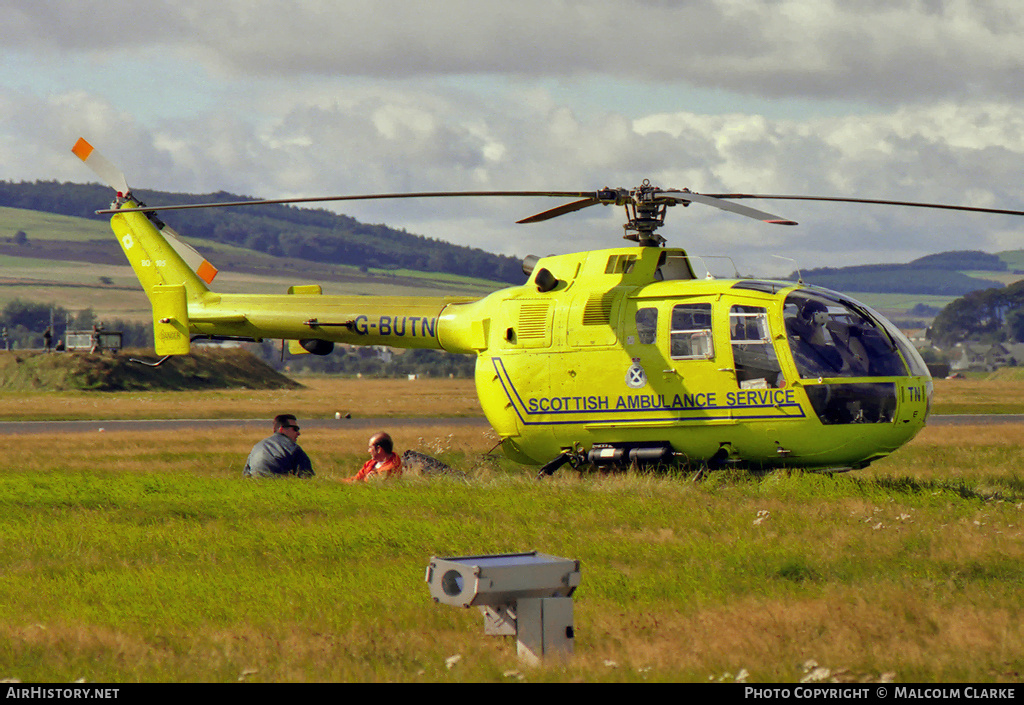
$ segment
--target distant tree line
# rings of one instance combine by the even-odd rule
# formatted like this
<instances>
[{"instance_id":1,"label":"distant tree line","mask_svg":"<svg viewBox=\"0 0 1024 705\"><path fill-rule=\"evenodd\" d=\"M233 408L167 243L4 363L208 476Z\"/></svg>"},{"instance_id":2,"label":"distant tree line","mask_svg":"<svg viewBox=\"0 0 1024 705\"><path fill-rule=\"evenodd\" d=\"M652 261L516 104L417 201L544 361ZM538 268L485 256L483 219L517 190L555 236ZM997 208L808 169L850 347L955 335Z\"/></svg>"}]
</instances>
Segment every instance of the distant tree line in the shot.
<instances>
[{"instance_id":1,"label":"distant tree line","mask_svg":"<svg viewBox=\"0 0 1024 705\"><path fill-rule=\"evenodd\" d=\"M903 266L907 269L937 269L949 271L989 271L998 272L1007 271L1008 265L997 255L980 251L948 251L921 257Z\"/></svg>"},{"instance_id":2,"label":"distant tree line","mask_svg":"<svg viewBox=\"0 0 1024 705\"><path fill-rule=\"evenodd\" d=\"M1024 342L1024 280L1005 287L974 291L950 303L934 318L930 331L931 341L938 346L948 347L960 342L981 342L988 343L1011 342Z\"/></svg>"},{"instance_id":3,"label":"distant tree line","mask_svg":"<svg viewBox=\"0 0 1024 705\"><path fill-rule=\"evenodd\" d=\"M521 283L524 279L520 261L512 257L488 253L481 249L456 245L379 225L364 224L350 217L325 210L279 205L264 205L241 208L178 211L161 216L176 230L187 236L241 247L277 256L361 267L373 267L447 273L509 283ZM94 210L107 206L111 198L110 188L95 184L79 184L53 181L11 182L0 181L0 206L33 210L97 220ZM135 194L145 203L165 205L227 201L256 200L225 192L199 195L138 190Z\"/></svg>"}]
</instances>

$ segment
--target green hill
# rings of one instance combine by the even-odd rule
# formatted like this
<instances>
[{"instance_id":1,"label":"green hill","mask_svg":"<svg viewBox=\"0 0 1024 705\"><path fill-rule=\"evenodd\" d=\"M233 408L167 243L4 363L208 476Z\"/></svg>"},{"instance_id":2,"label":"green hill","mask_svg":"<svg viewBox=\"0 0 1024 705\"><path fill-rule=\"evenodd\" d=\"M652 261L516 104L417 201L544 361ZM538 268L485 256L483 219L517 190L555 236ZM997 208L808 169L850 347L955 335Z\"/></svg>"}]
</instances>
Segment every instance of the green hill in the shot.
<instances>
[{"instance_id":1,"label":"green hill","mask_svg":"<svg viewBox=\"0 0 1024 705\"><path fill-rule=\"evenodd\" d=\"M300 208L282 205L263 205L234 209L204 209L173 212L173 228L184 235L207 242L234 246L276 257L351 266L436 272L519 284L523 279L521 262L516 258L488 253L481 249L460 246L379 225L369 225L324 209ZM23 209L103 221L107 218L93 212L110 202L110 189L100 185L37 180L33 182L0 182L0 207ZM145 202L164 205L228 201L256 200L225 192L201 195L138 190L135 195Z\"/></svg>"},{"instance_id":2,"label":"green hill","mask_svg":"<svg viewBox=\"0 0 1024 705\"><path fill-rule=\"evenodd\" d=\"M386 267L363 267L267 254L238 246L201 240L183 235L184 239L197 248L219 269L225 272L292 279L300 281L367 283L372 278L386 279L389 285L410 288L441 288L461 294L487 293L503 285L491 279ZM0 263L6 258L17 258L23 266L35 263L40 270L49 268L48 262L76 262L127 267L127 262L110 229L109 221L89 219L0 206ZM136 278L131 274L128 284L131 289L140 290Z\"/></svg>"},{"instance_id":3,"label":"green hill","mask_svg":"<svg viewBox=\"0 0 1024 705\"><path fill-rule=\"evenodd\" d=\"M1002 273L1008 270L1007 264L999 256L976 251L959 251L929 255L905 264L885 264L865 265L837 268L817 268L802 272L803 282L840 291L941 296L962 296L973 291L1003 286L1001 282L970 275L964 272L983 272ZM795 280L799 274L794 272L790 276Z\"/></svg>"}]
</instances>

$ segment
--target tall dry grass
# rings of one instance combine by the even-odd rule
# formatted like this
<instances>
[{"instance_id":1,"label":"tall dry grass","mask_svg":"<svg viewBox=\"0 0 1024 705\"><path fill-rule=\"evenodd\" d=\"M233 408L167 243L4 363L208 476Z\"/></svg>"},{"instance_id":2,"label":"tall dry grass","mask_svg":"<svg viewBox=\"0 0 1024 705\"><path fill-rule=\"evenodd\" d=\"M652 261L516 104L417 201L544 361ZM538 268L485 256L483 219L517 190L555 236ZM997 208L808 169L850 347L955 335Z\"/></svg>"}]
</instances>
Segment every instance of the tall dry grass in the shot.
<instances>
[{"instance_id":1,"label":"tall dry grass","mask_svg":"<svg viewBox=\"0 0 1024 705\"><path fill-rule=\"evenodd\" d=\"M319 474L312 482L243 480L240 465L259 431L127 432L0 438L0 450L12 468L0 476L0 676L24 680L155 681L619 681L796 680L1016 681L1024 665L1020 599L1024 494L1012 466L1024 460L1021 445L986 429L928 429L906 449L867 471L834 476L781 472L759 478L727 471L694 483L684 476L566 474L538 483L534 471L484 457L493 439L479 429L423 427L398 436L399 446L439 455L467 474L464 481L409 476L398 482L356 487L333 481L355 472L365 453L365 432L310 432L302 438ZM512 641L484 635L478 612L433 605L422 578L429 556L531 550L580 559L584 580L575 597L576 655L567 663L528 668L518 661ZM1005 465L995 468L992 451L1003 453Z\"/></svg>"},{"instance_id":2,"label":"tall dry grass","mask_svg":"<svg viewBox=\"0 0 1024 705\"><path fill-rule=\"evenodd\" d=\"M934 388L933 413L950 414L1024 413L1024 382L1019 373L1019 368L1003 368L1003 370L986 375L977 375L966 378L933 380Z\"/></svg>"}]
</instances>

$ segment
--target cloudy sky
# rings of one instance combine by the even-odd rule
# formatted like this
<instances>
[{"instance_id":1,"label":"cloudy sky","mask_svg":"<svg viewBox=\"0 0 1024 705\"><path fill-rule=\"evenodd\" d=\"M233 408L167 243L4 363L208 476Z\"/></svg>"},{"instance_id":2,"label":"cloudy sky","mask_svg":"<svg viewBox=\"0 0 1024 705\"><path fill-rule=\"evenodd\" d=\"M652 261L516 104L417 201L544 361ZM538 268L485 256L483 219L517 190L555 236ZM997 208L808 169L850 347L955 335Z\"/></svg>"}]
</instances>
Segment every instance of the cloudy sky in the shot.
<instances>
[{"instance_id":1,"label":"cloudy sky","mask_svg":"<svg viewBox=\"0 0 1024 705\"><path fill-rule=\"evenodd\" d=\"M418 0L266 0L77 2L0 0L0 180L96 180L68 151L80 135L121 167L134 187L202 193L221 190L265 198L427 190L578 190L636 186L645 178L662 187L699 191L863 197L1024 209L1024 19L1017 0L696 0ZM744 274L780 275L794 268L900 261L950 249L1024 249L1024 218L805 202L745 201L749 205L801 222L797 228L768 225L698 205L673 209L662 236L698 255L730 255ZM539 224L515 225L513 221L559 204L545 199L445 199L331 206L363 220L506 254L544 254L622 245L621 208L599 206Z\"/></svg>"}]
</instances>

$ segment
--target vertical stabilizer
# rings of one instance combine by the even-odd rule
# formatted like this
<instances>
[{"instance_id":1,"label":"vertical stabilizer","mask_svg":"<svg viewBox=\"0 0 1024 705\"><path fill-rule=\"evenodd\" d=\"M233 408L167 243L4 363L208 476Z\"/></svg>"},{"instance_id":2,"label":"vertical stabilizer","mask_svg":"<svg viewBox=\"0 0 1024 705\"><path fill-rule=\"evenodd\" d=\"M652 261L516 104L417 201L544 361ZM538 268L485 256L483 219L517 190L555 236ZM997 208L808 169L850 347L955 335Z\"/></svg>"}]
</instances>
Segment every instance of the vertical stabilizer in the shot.
<instances>
[{"instance_id":1,"label":"vertical stabilizer","mask_svg":"<svg viewBox=\"0 0 1024 705\"><path fill-rule=\"evenodd\" d=\"M197 301L209 290L205 282L188 264L154 223L143 212L117 213L111 217L111 224L123 251L152 302L153 288L160 285L183 285L187 301ZM132 200L124 204L128 207L136 207Z\"/></svg>"},{"instance_id":2,"label":"vertical stabilizer","mask_svg":"<svg viewBox=\"0 0 1024 705\"><path fill-rule=\"evenodd\" d=\"M181 285L155 285L149 293L153 314L155 353L159 355L168 355L187 354L190 350L190 342L189 323L185 287Z\"/></svg>"}]
</instances>

